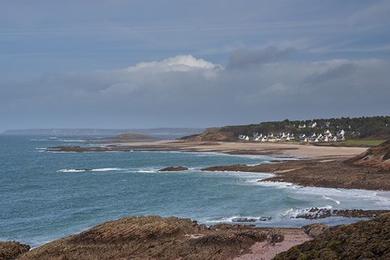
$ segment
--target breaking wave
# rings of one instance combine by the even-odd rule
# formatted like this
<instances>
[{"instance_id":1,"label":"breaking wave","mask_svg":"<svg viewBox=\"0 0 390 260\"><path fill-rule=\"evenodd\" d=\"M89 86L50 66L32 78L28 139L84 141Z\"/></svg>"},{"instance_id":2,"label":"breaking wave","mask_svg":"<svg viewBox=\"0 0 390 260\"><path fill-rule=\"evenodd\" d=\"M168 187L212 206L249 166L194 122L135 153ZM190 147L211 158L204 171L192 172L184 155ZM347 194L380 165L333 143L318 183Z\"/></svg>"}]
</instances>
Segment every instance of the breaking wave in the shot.
<instances>
[{"instance_id":1,"label":"breaking wave","mask_svg":"<svg viewBox=\"0 0 390 260\"><path fill-rule=\"evenodd\" d=\"M72 173L89 172L103 172L116 171L120 171L125 169L119 168L96 168L94 169L61 169L56 172L68 173Z\"/></svg>"}]
</instances>

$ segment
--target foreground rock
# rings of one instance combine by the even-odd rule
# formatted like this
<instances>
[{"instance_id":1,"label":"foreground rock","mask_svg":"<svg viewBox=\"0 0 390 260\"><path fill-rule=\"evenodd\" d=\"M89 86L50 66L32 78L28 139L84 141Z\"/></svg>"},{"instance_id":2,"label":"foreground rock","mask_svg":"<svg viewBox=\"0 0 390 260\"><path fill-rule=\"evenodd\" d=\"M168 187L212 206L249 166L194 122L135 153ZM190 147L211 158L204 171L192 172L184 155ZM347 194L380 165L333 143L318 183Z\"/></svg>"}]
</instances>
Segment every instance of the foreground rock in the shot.
<instances>
[{"instance_id":1,"label":"foreground rock","mask_svg":"<svg viewBox=\"0 0 390 260\"><path fill-rule=\"evenodd\" d=\"M175 171L184 171L188 170L188 168L183 166L169 166L171 167L167 167L159 170L160 172Z\"/></svg>"},{"instance_id":2,"label":"foreground rock","mask_svg":"<svg viewBox=\"0 0 390 260\"><path fill-rule=\"evenodd\" d=\"M131 217L104 223L84 232L46 244L23 255L20 259L147 259L231 259L242 254L250 253L250 247L259 242L266 242L270 244L280 243L283 239L283 235L276 229L268 229L237 225L228 225L224 224L213 226L209 228L188 219L179 219L174 217L166 218L154 216L147 217ZM292 231L303 233L300 229L288 229Z\"/></svg>"},{"instance_id":3,"label":"foreground rock","mask_svg":"<svg viewBox=\"0 0 390 260\"><path fill-rule=\"evenodd\" d=\"M282 253L274 258L278 260L287 259L341 259L390 259L390 214L385 214L373 220L360 222L351 225L341 226L331 228L312 240L292 248L287 251Z\"/></svg>"},{"instance_id":4,"label":"foreground rock","mask_svg":"<svg viewBox=\"0 0 390 260\"><path fill-rule=\"evenodd\" d=\"M30 250L30 246L16 242L0 242L0 259L3 260L8 260L15 259L22 254L27 252Z\"/></svg>"}]
</instances>

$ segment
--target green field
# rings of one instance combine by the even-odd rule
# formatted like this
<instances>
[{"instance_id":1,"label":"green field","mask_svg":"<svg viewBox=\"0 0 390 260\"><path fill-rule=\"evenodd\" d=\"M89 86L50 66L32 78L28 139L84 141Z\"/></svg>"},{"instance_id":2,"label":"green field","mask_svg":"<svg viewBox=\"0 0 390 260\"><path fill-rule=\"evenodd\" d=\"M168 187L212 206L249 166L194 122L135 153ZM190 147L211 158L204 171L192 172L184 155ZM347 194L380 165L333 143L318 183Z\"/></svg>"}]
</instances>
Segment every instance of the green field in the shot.
<instances>
[{"instance_id":1,"label":"green field","mask_svg":"<svg viewBox=\"0 0 390 260\"><path fill-rule=\"evenodd\" d=\"M350 139L342 142L332 143L322 143L316 144L314 145L327 146L338 146L357 147L370 147L378 145L387 140L384 139Z\"/></svg>"}]
</instances>

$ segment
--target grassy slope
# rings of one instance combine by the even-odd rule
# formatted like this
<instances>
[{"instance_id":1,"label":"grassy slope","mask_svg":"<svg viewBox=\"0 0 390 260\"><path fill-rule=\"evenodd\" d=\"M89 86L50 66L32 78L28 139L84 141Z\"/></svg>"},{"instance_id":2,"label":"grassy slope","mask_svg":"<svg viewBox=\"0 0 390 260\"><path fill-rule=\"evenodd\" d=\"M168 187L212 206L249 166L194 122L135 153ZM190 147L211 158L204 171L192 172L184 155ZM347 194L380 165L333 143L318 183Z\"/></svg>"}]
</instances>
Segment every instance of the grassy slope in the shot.
<instances>
[{"instance_id":1,"label":"grassy slope","mask_svg":"<svg viewBox=\"0 0 390 260\"><path fill-rule=\"evenodd\" d=\"M313 240L294 247L287 251L282 253L275 257L276 260L297 259L335 259L390 259L390 214L385 214L375 219L368 221L364 221L349 225L334 227L324 233Z\"/></svg>"}]
</instances>

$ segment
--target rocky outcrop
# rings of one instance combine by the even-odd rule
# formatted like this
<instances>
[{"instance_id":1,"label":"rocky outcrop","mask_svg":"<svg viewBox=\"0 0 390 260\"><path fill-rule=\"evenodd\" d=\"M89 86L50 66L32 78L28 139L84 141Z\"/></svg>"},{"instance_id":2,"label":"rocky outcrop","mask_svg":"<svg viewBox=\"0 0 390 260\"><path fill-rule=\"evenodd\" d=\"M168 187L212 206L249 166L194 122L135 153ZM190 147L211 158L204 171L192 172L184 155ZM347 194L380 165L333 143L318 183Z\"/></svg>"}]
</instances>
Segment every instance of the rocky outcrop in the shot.
<instances>
[{"instance_id":1,"label":"rocky outcrop","mask_svg":"<svg viewBox=\"0 0 390 260\"><path fill-rule=\"evenodd\" d=\"M292 183L304 186L340 188L366 189L373 190L390 190L390 171L362 165L354 165L346 162L344 160L331 158L326 160L318 159L306 160L291 160L266 164L250 165L237 165L217 166L201 169L205 171L230 171L249 172L272 173L276 175L266 179L259 180L259 182L283 182Z\"/></svg>"},{"instance_id":2,"label":"rocky outcrop","mask_svg":"<svg viewBox=\"0 0 390 260\"><path fill-rule=\"evenodd\" d=\"M162 172L177 171L184 171L188 170L188 168L183 166L171 166L169 167L163 168L158 171Z\"/></svg>"},{"instance_id":3,"label":"rocky outcrop","mask_svg":"<svg viewBox=\"0 0 390 260\"><path fill-rule=\"evenodd\" d=\"M30 250L30 246L29 245L21 244L22 243L11 241L13 242L0 242L0 259L3 260L8 260L15 259L22 254L27 252Z\"/></svg>"},{"instance_id":4,"label":"rocky outcrop","mask_svg":"<svg viewBox=\"0 0 390 260\"><path fill-rule=\"evenodd\" d=\"M390 213L390 210L373 210L351 209L338 209L320 208L314 207L303 211L297 215L296 214L296 218L313 219L320 219L335 216L355 218L373 218L386 213Z\"/></svg>"},{"instance_id":5,"label":"rocky outcrop","mask_svg":"<svg viewBox=\"0 0 390 260\"><path fill-rule=\"evenodd\" d=\"M268 216L263 216L261 217L237 217L232 219L232 222L241 223L247 223L261 221L269 221L273 218Z\"/></svg>"},{"instance_id":6,"label":"rocky outcrop","mask_svg":"<svg viewBox=\"0 0 390 260\"><path fill-rule=\"evenodd\" d=\"M379 217L369 221L364 221L349 225L333 227L318 236L313 240L309 241L297 246L293 247L287 251L277 255L274 259L279 260L294 259L332 259L336 260L340 259L390 259L390 214L384 214Z\"/></svg>"},{"instance_id":7,"label":"rocky outcrop","mask_svg":"<svg viewBox=\"0 0 390 260\"><path fill-rule=\"evenodd\" d=\"M104 223L79 234L55 241L34 249L20 257L20 259L37 259L41 260L50 259L231 259L241 254L249 252L252 245L257 242L267 241L271 243L277 243L283 240L283 235L275 230L236 225L219 225L208 227L197 223L189 219L181 219L173 217L165 218L154 216L146 217L130 217Z\"/></svg>"},{"instance_id":8,"label":"rocky outcrop","mask_svg":"<svg viewBox=\"0 0 390 260\"><path fill-rule=\"evenodd\" d=\"M304 226L303 227L304 232L310 236L311 237L315 238L317 237L323 233L330 228L327 225L319 223L315 223L313 224L312 224Z\"/></svg>"},{"instance_id":9,"label":"rocky outcrop","mask_svg":"<svg viewBox=\"0 0 390 260\"><path fill-rule=\"evenodd\" d=\"M390 140L387 141L377 146L370 148L365 152L361 154L346 161L347 163L355 165L361 165L365 166L372 167L384 170L390 170Z\"/></svg>"}]
</instances>

